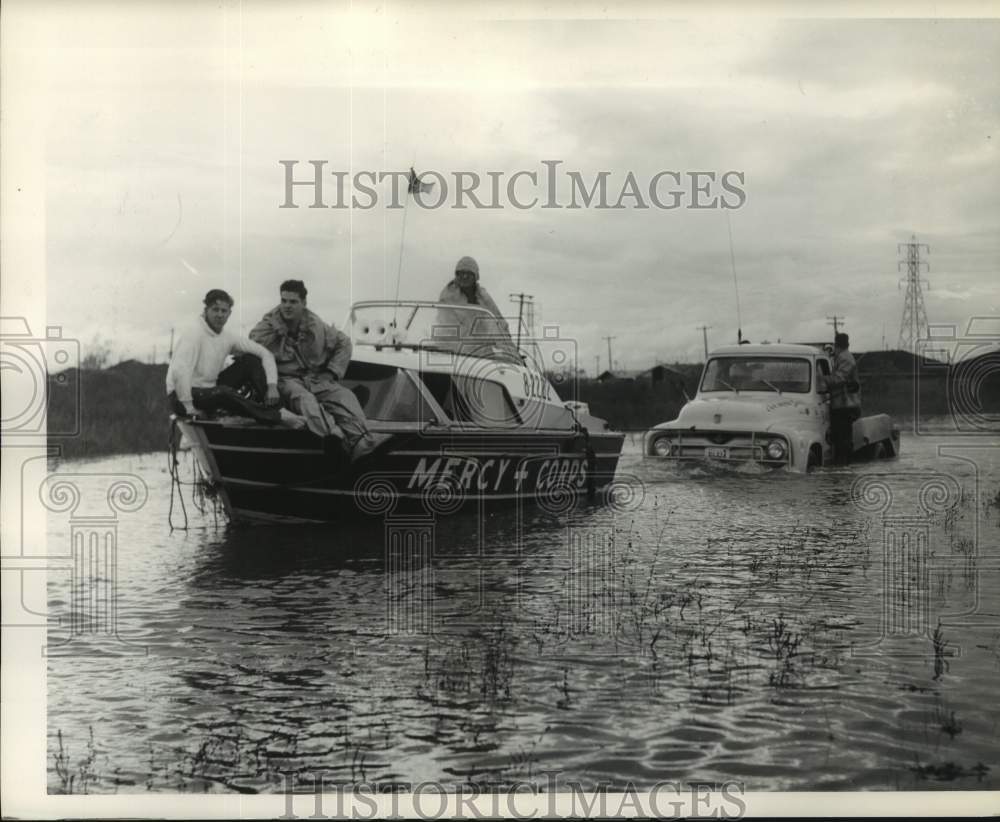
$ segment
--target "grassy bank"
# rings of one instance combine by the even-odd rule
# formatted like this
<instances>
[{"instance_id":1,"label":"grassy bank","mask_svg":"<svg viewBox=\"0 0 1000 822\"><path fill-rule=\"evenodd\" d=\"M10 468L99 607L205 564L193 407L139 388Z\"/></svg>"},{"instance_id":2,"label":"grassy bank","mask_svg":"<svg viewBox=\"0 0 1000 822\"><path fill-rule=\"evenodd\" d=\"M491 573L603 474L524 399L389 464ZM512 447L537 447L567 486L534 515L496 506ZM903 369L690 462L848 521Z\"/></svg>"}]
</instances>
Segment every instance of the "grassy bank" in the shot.
<instances>
[{"instance_id":1,"label":"grassy bank","mask_svg":"<svg viewBox=\"0 0 1000 822\"><path fill-rule=\"evenodd\" d=\"M48 420L50 444L59 445L65 458L83 458L164 450L166 446L168 411L165 396L166 365L146 365L133 360L103 369L71 369L49 379ZM951 371L938 363L923 363L915 379L912 358L903 352L877 352L859 357L864 414L886 413L898 419L950 415L953 409L974 407L1000 413L1000 364L991 360ZM677 373L655 382L650 379L596 381L582 378L575 384L555 383L562 398L587 402L592 412L621 430L644 430L660 422L674 419L685 402L683 390L694 397L701 372L700 364L673 366ZM79 411L78 434L63 435L76 429L77 406Z\"/></svg>"},{"instance_id":2,"label":"grassy bank","mask_svg":"<svg viewBox=\"0 0 1000 822\"><path fill-rule=\"evenodd\" d=\"M167 365L147 365L131 360L105 369L95 370L73 370L57 375L65 378L70 388L53 388L54 377L50 377L48 413L49 444L59 446L63 457L72 459L94 457L124 453L139 453L166 450L169 412L166 400L165 380ZM79 433L74 436L59 436L76 429Z\"/></svg>"},{"instance_id":3,"label":"grassy bank","mask_svg":"<svg viewBox=\"0 0 1000 822\"><path fill-rule=\"evenodd\" d=\"M623 430L646 429L658 423L675 418L685 401L684 391L692 398L696 393L701 371L701 365L676 365L677 375L655 382L649 379L599 381L591 379L579 379L575 387L554 382L562 400L572 399L587 403L592 414L607 420L613 427Z\"/></svg>"}]
</instances>

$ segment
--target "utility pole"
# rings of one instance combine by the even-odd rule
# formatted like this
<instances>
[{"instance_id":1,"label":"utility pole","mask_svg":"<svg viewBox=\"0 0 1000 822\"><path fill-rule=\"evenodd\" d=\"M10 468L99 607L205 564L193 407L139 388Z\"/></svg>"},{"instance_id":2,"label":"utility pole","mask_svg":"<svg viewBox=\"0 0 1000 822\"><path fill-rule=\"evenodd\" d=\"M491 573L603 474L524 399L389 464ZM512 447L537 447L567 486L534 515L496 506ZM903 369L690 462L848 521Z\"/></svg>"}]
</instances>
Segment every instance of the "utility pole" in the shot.
<instances>
[{"instance_id":1,"label":"utility pole","mask_svg":"<svg viewBox=\"0 0 1000 822\"><path fill-rule=\"evenodd\" d=\"M595 356L595 379L600 375L599 364L600 356L599 354Z\"/></svg>"},{"instance_id":2,"label":"utility pole","mask_svg":"<svg viewBox=\"0 0 1000 822\"><path fill-rule=\"evenodd\" d=\"M827 315L827 324L833 326L835 336L839 331L839 323L843 321L846 318L843 316L832 315Z\"/></svg>"},{"instance_id":3,"label":"utility pole","mask_svg":"<svg viewBox=\"0 0 1000 822\"><path fill-rule=\"evenodd\" d=\"M929 270L929 264L920 260L920 249L924 248L929 256L929 246L916 242L916 236L911 234L911 241L897 245L898 254L905 250L906 258L897 262L897 270L906 265L906 274L905 281L907 285L899 337L899 348L914 353L918 340L929 336L929 326L922 291L922 282L930 289L930 283L920 278L921 270ZM905 279L900 279L899 283L900 287Z\"/></svg>"},{"instance_id":4,"label":"utility pole","mask_svg":"<svg viewBox=\"0 0 1000 822\"><path fill-rule=\"evenodd\" d=\"M512 302L517 302L519 307L518 310L517 337L516 345L519 351L519 345L521 333L521 327L525 303L531 304L534 296L523 293L511 293L510 298Z\"/></svg>"},{"instance_id":5,"label":"utility pole","mask_svg":"<svg viewBox=\"0 0 1000 822\"><path fill-rule=\"evenodd\" d=\"M609 364L608 368L609 372L613 372L612 349L611 344L612 340L616 339L616 336L606 336L601 338L606 340L608 347L608 360Z\"/></svg>"},{"instance_id":6,"label":"utility pole","mask_svg":"<svg viewBox=\"0 0 1000 822\"><path fill-rule=\"evenodd\" d=\"M707 329L708 331L713 327L703 325L703 326L696 327L703 332L704 352L705 360L707 363L708 355Z\"/></svg>"},{"instance_id":7,"label":"utility pole","mask_svg":"<svg viewBox=\"0 0 1000 822\"><path fill-rule=\"evenodd\" d=\"M172 360L173 353L174 339L174 329L172 326L170 334L170 342L168 354L168 358Z\"/></svg>"}]
</instances>

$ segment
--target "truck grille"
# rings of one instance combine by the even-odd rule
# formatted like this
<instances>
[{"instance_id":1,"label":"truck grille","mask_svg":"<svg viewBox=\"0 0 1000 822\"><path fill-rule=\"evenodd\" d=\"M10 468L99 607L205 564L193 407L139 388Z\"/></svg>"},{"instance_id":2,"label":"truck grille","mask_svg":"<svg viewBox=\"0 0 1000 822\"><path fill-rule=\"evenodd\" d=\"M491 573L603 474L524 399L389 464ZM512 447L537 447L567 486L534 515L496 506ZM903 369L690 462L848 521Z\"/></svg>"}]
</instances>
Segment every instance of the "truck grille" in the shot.
<instances>
[{"instance_id":1,"label":"truck grille","mask_svg":"<svg viewBox=\"0 0 1000 822\"><path fill-rule=\"evenodd\" d=\"M656 438L667 436L672 446L669 458L680 460L698 460L713 459L725 462L746 462L750 461L775 466L789 465L791 455L790 448L786 438L769 433L757 432L708 431L667 431ZM769 457L766 452L767 444L774 440L780 440L785 446L785 456L776 460Z\"/></svg>"}]
</instances>

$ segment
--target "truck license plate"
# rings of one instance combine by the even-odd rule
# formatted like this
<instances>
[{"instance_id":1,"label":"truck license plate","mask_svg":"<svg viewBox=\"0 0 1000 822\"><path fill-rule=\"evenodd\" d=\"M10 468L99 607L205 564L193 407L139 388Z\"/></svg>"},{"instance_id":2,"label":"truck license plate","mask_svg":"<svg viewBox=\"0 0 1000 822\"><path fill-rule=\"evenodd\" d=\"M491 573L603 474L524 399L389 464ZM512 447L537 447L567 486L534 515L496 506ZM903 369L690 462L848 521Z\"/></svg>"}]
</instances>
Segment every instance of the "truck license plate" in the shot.
<instances>
[{"instance_id":1,"label":"truck license plate","mask_svg":"<svg viewBox=\"0 0 1000 822\"><path fill-rule=\"evenodd\" d=\"M711 459L729 459L729 449L720 447L707 447L705 450L705 457Z\"/></svg>"}]
</instances>

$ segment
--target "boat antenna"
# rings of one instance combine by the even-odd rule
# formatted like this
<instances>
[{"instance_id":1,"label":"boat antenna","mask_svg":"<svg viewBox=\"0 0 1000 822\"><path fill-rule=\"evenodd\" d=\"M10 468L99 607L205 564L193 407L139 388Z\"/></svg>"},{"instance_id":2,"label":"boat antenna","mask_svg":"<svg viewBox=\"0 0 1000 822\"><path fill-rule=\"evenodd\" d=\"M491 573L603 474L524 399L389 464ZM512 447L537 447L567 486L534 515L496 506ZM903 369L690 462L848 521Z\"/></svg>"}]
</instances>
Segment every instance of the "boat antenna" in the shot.
<instances>
[{"instance_id":1,"label":"boat antenna","mask_svg":"<svg viewBox=\"0 0 1000 822\"><path fill-rule=\"evenodd\" d=\"M396 312L398 308L399 295L401 280L401 273L405 241L406 219L410 195L418 193L422 190L420 181L414 170L413 164L411 165L407 179L407 190L404 202L400 245L397 269L397 278L394 302L395 306L394 311L393 323L395 326L396 320Z\"/></svg>"},{"instance_id":2,"label":"boat antenna","mask_svg":"<svg viewBox=\"0 0 1000 822\"><path fill-rule=\"evenodd\" d=\"M742 344L742 328L740 302L737 273L736 271L734 250L730 218L727 210L726 215L729 242L729 246L734 283L736 300L736 307L738 327L738 343Z\"/></svg>"},{"instance_id":3,"label":"boat antenna","mask_svg":"<svg viewBox=\"0 0 1000 822\"><path fill-rule=\"evenodd\" d=\"M413 189L416 176L412 165L408 176L407 193L404 202L400 246L398 258L396 287L395 294L395 301L398 302L401 278L401 272L405 239L407 207L410 198L410 194Z\"/></svg>"}]
</instances>

